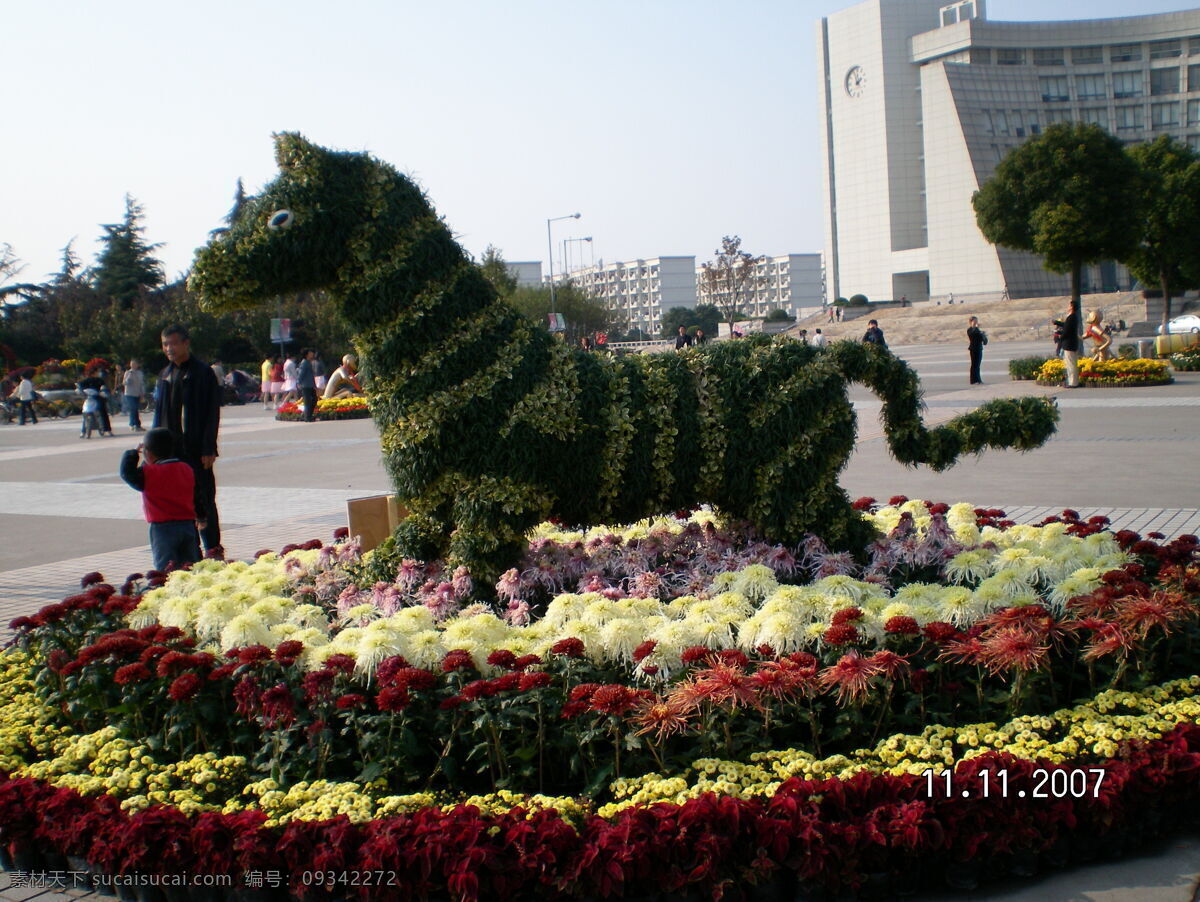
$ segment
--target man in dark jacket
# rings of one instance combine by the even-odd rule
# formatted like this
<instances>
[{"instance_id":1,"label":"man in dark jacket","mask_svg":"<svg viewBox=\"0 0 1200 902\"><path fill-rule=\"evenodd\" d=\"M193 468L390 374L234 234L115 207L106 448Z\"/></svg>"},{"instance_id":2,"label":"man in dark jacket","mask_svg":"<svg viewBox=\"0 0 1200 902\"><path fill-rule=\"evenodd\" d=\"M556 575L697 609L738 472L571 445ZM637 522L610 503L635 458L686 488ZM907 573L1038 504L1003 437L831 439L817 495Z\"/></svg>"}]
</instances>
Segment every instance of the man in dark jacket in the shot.
<instances>
[{"instance_id":1,"label":"man in dark jacket","mask_svg":"<svg viewBox=\"0 0 1200 902\"><path fill-rule=\"evenodd\" d=\"M863 343L875 344L886 351L887 347L882 330L878 326L878 322L874 319L868 320L868 327L862 339Z\"/></svg>"},{"instance_id":2,"label":"man in dark jacket","mask_svg":"<svg viewBox=\"0 0 1200 902\"><path fill-rule=\"evenodd\" d=\"M220 525L215 499L216 490L213 466L217 455L217 434L219 428L221 389L210 366L190 354L190 334L183 325L171 325L162 331L162 349L169 362L159 377L153 426L170 429L177 438L175 456L189 464L195 473L195 512L204 549L208 552L220 547Z\"/></svg>"},{"instance_id":3,"label":"man in dark jacket","mask_svg":"<svg viewBox=\"0 0 1200 902\"><path fill-rule=\"evenodd\" d=\"M315 418L315 411L317 404L317 398L314 365L315 352L311 349L305 349L298 368L297 385L301 393L303 401L303 418L305 422L313 422Z\"/></svg>"},{"instance_id":4,"label":"man in dark jacket","mask_svg":"<svg viewBox=\"0 0 1200 902\"><path fill-rule=\"evenodd\" d=\"M970 360L970 384L983 384L980 372L983 348L987 343L986 334L980 329L977 317L971 316L968 321L967 337Z\"/></svg>"},{"instance_id":5,"label":"man in dark jacket","mask_svg":"<svg viewBox=\"0 0 1200 902\"><path fill-rule=\"evenodd\" d=\"M1056 328L1055 337L1057 345L1056 349L1062 356L1066 372L1066 388L1079 388L1078 367L1078 353L1080 348L1079 325L1079 316L1072 303L1064 319L1052 321Z\"/></svg>"}]
</instances>

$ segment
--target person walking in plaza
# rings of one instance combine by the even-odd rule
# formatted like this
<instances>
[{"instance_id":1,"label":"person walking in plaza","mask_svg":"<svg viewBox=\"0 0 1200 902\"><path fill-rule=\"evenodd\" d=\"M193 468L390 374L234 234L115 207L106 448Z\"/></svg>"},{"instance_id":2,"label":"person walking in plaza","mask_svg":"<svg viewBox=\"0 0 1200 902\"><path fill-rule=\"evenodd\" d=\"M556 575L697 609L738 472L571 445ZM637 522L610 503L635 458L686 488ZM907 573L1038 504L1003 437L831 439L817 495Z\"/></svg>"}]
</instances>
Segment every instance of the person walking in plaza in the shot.
<instances>
[{"instance_id":1,"label":"person walking in plaza","mask_svg":"<svg viewBox=\"0 0 1200 902\"><path fill-rule=\"evenodd\" d=\"M303 418L305 422L314 422L317 403L317 395L313 362L315 352L311 349L305 349L297 373L297 385L303 401Z\"/></svg>"},{"instance_id":2,"label":"person walking in plaza","mask_svg":"<svg viewBox=\"0 0 1200 902\"><path fill-rule=\"evenodd\" d=\"M10 396L10 398L17 400L19 407L19 425L25 425L28 416L33 424L37 424L38 420L34 404L37 397L30 370L26 370L22 375L19 383Z\"/></svg>"},{"instance_id":3,"label":"person walking in plaza","mask_svg":"<svg viewBox=\"0 0 1200 902\"><path fill-rule=\"evenodd\" d=\"M679 351L692 346L693 342L692 337L688 334L685 326L679 325L675 343L675 350Z\"/></svg>"},{"instance_id":4,"label":"person walking in plaza","mask_svg":"<svg viewBox=\"0 0 1200 902\"><path fill-rule=\"evenodd\" d=\"M175 441L170 431L164 428L155 428L146 433L143 443L124 452L120 464L119 474L124 481L142 494L144 516L149 525L149 536L154 568L165 572L173 563L176 567L194 563L200 559L194 503L195 478L193 468L173 455ZM144 457L146 463L139 465L139 453Z\"/></svg>"},{"instance_id":5,"label":"person walking in plaza","mask_svg":"<svg viewBox=\"0 0 1200 902\"><path fill-rule=\"evenodd\" d=\"M326 372L325 365L319 351L314 351L314 355L312 363L315 385L319 394L323 390L326 384Z\"/></svg>"},{"instance_id":6,"label":"person walking in plaza","mask_svg":"<svg viewBox=\"0 0 1200 902\"><path fill-rule=\"evenodd\" d=\"M298 396L297 376L298 372L298 351L291 351L285 356L283 366L283 378L282 397L279 402L279 406L296 400Z\"/></svg>"},{"instance_id":7,"label":"person walking in plaza","mask_svg":"<svg viewBox=\"0 0 1200 902\"><path fill-rule=\"evenodd\" d=\"M971 385L983 383L980 372L983 348L989 342L986 335L979 327L978 317L970 316L968 320L967 338L970 361L970 370L969 381Z\"/></svg>"},{"instance_id":8,"label":"person walking in plaza","mask_svg":"<svg viewBox=\"0 0 1200 902\"><path fill-rule=\"evenodd\" d=\"M819 349L826 347L827 340L820 328L817 328L811 341L812 346Z\"/></svg>"},{"instance_id":9,"label":"person walking in plaza","mask_svg":"<svg viewBox=\"0 0 1200 902\"><path fill-rule=\"evenodd\" d=\"M260 397L262 401L264 409L269 409L271 401L271 392L270 388L272 371L275 360L274 356L268 355L263 361L260 367Z\"/></svg>"},{"instance_id":10,"label":"person walking in plaza","mask_svg":"<svg viewBox=\"0 0 1200 902\"><path fill-rule=\"evenodd\" d=\"M1066 388L1079 388L1078 363L1078 354L1080 346L1079 327L1079 317L1072 304L1063 319L1051 321L1056 328L1054 336L1056 341L1056 350L1062 357L1066 371Z\"/></svg>"},{"instance_id":11,"label":"person walking in plaza","mask_svg":"<svg viewBox=\"0 0 1200 902\"><path fill-rule=\"evenodd\" d=\"M217 507L214 466L217 455L217 437L219 428L221 391L211 367L191 354L190 336L185 326L169 325L162 333L162 349L169 362L160 375L153 424L155 428L168 428L174 435L176 441L174 455L192 467L194 475L194 507L203 547L207 553L220 547L220 527Z\"/></svg>"},{"instance_id":12,"label":"person walking in plaza","mask_svg":"<svg viewBox=\"0 0 1200 902\"><path fill-rule=\"evenodd\" d=\"M85 407L87 407L88 390L95 390L97 402L91 411L96 418L96 427L100 436L112 435L111 421L108 412L109 391L106 383L104 370L100 369L95 371L77 384L77 388L85 397Z\"/></svg>"},{"instance_id":13,"label":"person walking in plaza","mask_svg":"<svg viewBox=\"0 0 1200 902\"><path fill-rule=\"evenodd\" d=\"M876 345L882 349L886 350L887 348L883 333L875 319L868 320L868 327L862 339L862 343L872 344Z\"/></svg>"},{"instance_id":14,"label":"person walking in plaza","mask_svg":"<svg viewBox=\"0 0 1200 902\"><path fill-rule=\"evenodd\" d=\"M145 375L142 369L140 360L131 359L123 377L123 405L128 416L130 429L134 432L143 432L140 416L140 411L145 395Z\"/></svg>"},{"instance_id":15,"label":"person walking in plaza","mask_svg":"<svg viewBox=\"0 0 1200 902\"><path fill-rule=\"evenodd\" d=\"M278 408L282 400L284 380L284 365L282 357L277 356L273 358L270 374L270 387L272 398L272 404L274 408Z\"/></svg>"}]
</instances>

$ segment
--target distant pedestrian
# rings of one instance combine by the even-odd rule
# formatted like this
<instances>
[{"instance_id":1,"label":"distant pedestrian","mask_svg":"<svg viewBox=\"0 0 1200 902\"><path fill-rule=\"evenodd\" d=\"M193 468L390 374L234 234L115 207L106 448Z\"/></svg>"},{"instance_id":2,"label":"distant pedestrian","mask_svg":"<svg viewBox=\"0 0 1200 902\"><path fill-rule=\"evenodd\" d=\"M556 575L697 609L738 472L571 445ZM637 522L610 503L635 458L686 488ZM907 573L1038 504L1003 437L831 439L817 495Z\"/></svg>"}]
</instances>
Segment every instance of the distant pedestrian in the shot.
<instances>
[{"instance_id":1,"label":"distant pedestrian","mask_svg":"<svg viewBox=\"0 0 1200 902\"><path fill-rule=\"evenodd\" d=\"M154 569L165 571L173 564L179 566L195 563L200 558L194 502L194 471L188 464L174 457L174 438L166 428L154 428L149 431L138 448L125 451L120 462L120 476L129 485L142 493L144 516L149 525L149 536ZM139 452L144 456L145 463L138 466Z\"/></svg>"},{"instance_id":2,"label":"distant pedestrian","mask_svg":"<svg viewBox=\"0 0 1200 902\"><path fill-rule=\"evenodd\" d=\"M983 348L988 342L986 334L980 329L977 316L970 316L968 322L967 336L970 361L970 373L969 378L970 384L982 384L980 370L982 358Z\"/></svg>"},{"instance_id":3,"label":"distant pedestrian","mask_svg":"<svg viewBox=\"0 0 1200 902\"><path fill-rule=\"evenodd\" d=\"M303 418L305 422L313 422L315 418L315 412L317 404L317 395L313 365L315 353L312 349L305 349L297 372L297 385L303 401Z\"/></svg>"},{"instance_id":4,"label":"distant pedestrian","mask_svg":"<svg viewBox=\"0 0 1200 902\"><path fill-rule=\"evenodd\" d=\"M83 380L77 384L77 389L83 397L83 403L81 411L81 426L80 439L90 439L94 430L102 437L104 434L100 418L102 406L100 391L90 380Z\"/></svg>"},{"instance_id":5,"label":"distant pedestrian","mask_svg":"<svg viewBox=\"0 0 1200 902\"><path fill-rule=\"evenodd\" d=\"M153 426L168 428L177 442L173 455L191 466L194 476L194 509L204 551L218 551L220 546L220 525L217 507L214 466L217 455L217 437L219 428L221 391L211 367L191 354L189 333L183 325L170 325L162 332L162 349L169 362L160 375Z\"/></svg>"},{"instance_id":6,"label":"distant pedestrian","mask_svg":"<svg viewBox=\"0 0 1200 902\"><path fill-rule=\"evenodd\" d=\"M678 351L689 348L693 345L693 338L688 334L685 326L679 325L674 348Z\"/></svg>"},{"instance_id":7,"label":"distant pedestrian","mask_svg":"<svg viewBox=\"0 0 1200 902\"><path fill-rule=\"evenodd\" d=\"M132 432L143 432L140 416L140 410L146 393L145 376L140 360L131 359L123 378L123 404L129 419L129 426Z\"/></svg>"},{"instance_id":8,"label":"distant pedestrian","mask_svg":"<svg viewBox=\"0 0 1200 902\"><path fill-rule=\"evenodd\" d=\"M33 383L30 371L26 370L23 374L18 385L10 396L16 399L20 408L19 425L25 425L28 416L33 424L37 424L38 420L34 403L38 395Z\"/></svg>"},{"instance_id":9,"label":"distant pedestrian","mask_svg":"<svg viewBox=\"0 0 1200 902\"><path fill-rule=\"evenodd\" d=\"M224 384L225 380L225 370L219 359L212 362L211 367L215 376L219 384Z\"/></svg>"},{"instance_id":10,"label":"distant pedestrian","mask_svg":"<svg viewBox=\"0 0 1200 902\"><path fill-rule=\"evenodd\" d=\"M297 351L292 351L285 357L283 365L283 385L282 390L283 394L279 406L298 399L298 388L297 383L299 355Z\"/></svg>"},{"instance_id":11,"label":"distant pedestrian","mask_svg":"<svg viewBox=\"0 0 1200 902\"><path fill-rule=\"evenodd\" d=\"M275 359L273 356L268 355L263 361L260 367L260 397L262 401L264 409L269 408L271 401L271 380Z\"/></svg>"},{"instance_id":12,"label":"distant pedestrian","mask_svg":"<svg viewBox=\"0 0 1200 902\"><path fill-rule=\"evenodd\" d=\"M843 309L841 306L837 306L836 311L836 322L843 322Z\"/></svg>"},{"instance_id":13,"label":"distant pedestrian","mask_svg":"<svg viewBox=\"0 0 1200 902\"><path fill-rule=\"evenodd\" d=\"M1063 360L1066 372L1066 388L1079 388L1078 365L1078 353L1080 348L1079 327L1079 317L1072 303L1062 320L1052 320L1053 324L1056 328L1054 334L1056 345L1056 352L1060 354Z\"/></svg>"},{"instance_id":14,"label":"distant pedestrian","mask_svg":"<svg viewBox=\"0 0 1200 902\"><path fill-rule=\"evenodd\" d=\"M315 384L317 391L320 392L324 389L326 382L326 372L323 360L319 352L314 351L314 357L312 362Z\"/></svg>"},{"instance_id":15,"label":"distant pedestrian","mask_svg":"<svg viewBox=\"0 0 1200 902\"><path fill-rule=\"evenodd\" d=\"M108 412L109 391L103 369L99 369L79 382L77 386L78 390L85 395L85 407L88 389L95 390L97 403L92 411L96 418L96 428L101 436L112 435L111 421Z\"/></svg>"},{"instance_id":16,"label":"distant pedestrian","mask_svg":"<svg viewBox=\"0 0 1200 902\"><path fill-rule=\"evenodd\" d=\"M273 358L270 377L270 383L273 406L277 408L280 404L283 396L284 376L284 365L282 357L278 356Z\"/></svg>"},{"instance_id":17,"label":"distant pedestrian","mask_svg":"<svg viewBox=\"0 0 1200 902\"><path fill-rule=\"evenodd\" d=\"M579 346L580 350L587 351L593 350L591 338L585 335L580 337L579 342Z\"/></svg>"},{"instance_id":18,"label":"distant pedestrian","mask_svg":"<svg viewBox=\"0 0 1200 902\"><path fill-rule=\"evenodd\" d=\"M708 339L703 329L701 328L697 328L693 340L696 347L702 346L707 343Z\"/></svg>"},{"instance_id":19,"label":"distant pedestrian","mask_svg":"<svg viewBox=\"0 0 1200 902\"><path fill-rule=\"evenodd\" d=\"M835 322L836 310L835 306L831 305L828 308L828 315L827 322L831 323Z\"/></svg>"},{"instance_id":20,"label":"distant pedestrian","mask_svg":"<svg viewBox=\"0 0 1200 902\"><path fill-rule=\"evenodd\" d=\"M863 343L871 344L875 345L884 350L888 349L883 333L875 319L868 320L868 327L862 339Z\"/></svg>"},{"instance_id":21,"label":"distant pedestrian","mask_svg":"<svg viewBox=\"0 0 1200 902\"><path fill-rule=\"evenodd\" d=\"M812 346L819 349L826 347L827 341L820 328L817 328L811 342Z\"/></svg>"}]
</instances>

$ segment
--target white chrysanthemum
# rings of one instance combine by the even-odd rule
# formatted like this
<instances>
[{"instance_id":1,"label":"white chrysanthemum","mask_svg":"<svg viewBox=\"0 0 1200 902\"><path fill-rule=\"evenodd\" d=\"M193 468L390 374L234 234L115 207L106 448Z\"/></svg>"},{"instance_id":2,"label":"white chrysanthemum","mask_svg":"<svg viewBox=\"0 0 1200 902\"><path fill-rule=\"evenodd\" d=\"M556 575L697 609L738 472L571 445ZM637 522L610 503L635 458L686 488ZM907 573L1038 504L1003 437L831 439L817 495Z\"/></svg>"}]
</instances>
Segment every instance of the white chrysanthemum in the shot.
<instances>
[{"instance_id":1,"label":"white chrysanthemum","mask_svg":"<svg viewBox=\"0 0 1200 902\"><path fill-rule=\"evenodd\" d=\"M558 630L554 641L567 638L578 638L583 642L588 656L598 660L601 653L599 631L597 626L578 619L574 619L563 624Z\"/></svg>"},{"instance_id":2,"label":"white chrysanthemum","mask_svg":"<svg viewBox=\"0 0 1200 902\"><path fill-rule=\"evenodd\" d=\"M795 608L808 606L806 599L813 594L808 588L790 585L783 585L776 589L766 601L762 608Z\"/></svg>"},{"instance_id":3,"label":"white chrysanthemum","mask_svg":"<svg viewBox=\"0 0 1200 902\"><path fill-rule=\"evenodd\" d=\"M997 586L1004 593L1010 598L1026 594L1033 589L1026 577L1018 571L1012 570L1000 570L982 582Z\"/></svg>"},{"instance_id":4,"label":"white chrysanthemum","mask_svg":"<svg viewBox=\"0 0 1200 902\"><path fill-rule=\"evenodd\" d=\"M982 549L971 549L959 553L949 560L944 568L945 578L951 581L958 583L970 582L983 579L991 573L991 557L988 552Z\"/></svg>"},{"instance_id":5,"label":"white chrysanthemum","mask_svg":"<svg viewBox=\"0 0 1200 902\"><path fill-rule=\"evenodd\" d=\"M672 620L665 623L660 627L649 634L647 638L654 639L658 644L658 649L664 657L674 661L678 661L684 650L689 647L701 644L697 635L694 622L683 620Z\"/></svg>"},{"instance_id":6,"label":"white chrysanthemum","mask_svg":"<svg viewBox=\"0 0 1200 902\"><path fill-rule=\"evenodd\" d=\"M665 615L667 608L661 601L655 598L641 598L634 597L617 600L614 604L614 616L641 618Z\"/></svg>"},{"instance_id":7,"label":"white chrysanthemum","mask_svg":"<svg viewBox=\"0 0 1200 902\"><path fill-rule=\"evenodd\" d=\"M901 515L901 510L893 506L886 506L870 515L868 519L873 522L878 530L885 534L889 533L898 525Z\"/></svg>"},{"instance_id":8,"label":"white chrysanthemum","mask_svg":"<svg viewBox=\"0 0 1200 902\"><path fill-rule=\"evenodd\" d=\"M212 599L198 609L194 622L194 627L197 637L204 640L209 640L218 638L230 620L241 613L245 612L245 608L231 597L225 596Z\"/></svg>"},{"instance_id":9,"label":"white chrysanthemum","mask_svg":"<svg viewBox=\"0 0 1200 902\"><path fill-rule=\"evenodd\" d=\"M943 609L940 601L921 601L913 606L913 615L920 625L924 626L928 624L942 619L943 613Z\"/></svg>"},{"instance_id":10,"label":"white chrysanthemum","mask_svg":"<svg viewBox=\"0 0 1200 902\"><path fill-rule=\"evenodd\" d=\"M144 595L137 607L126 616L126 622L129 627L135 629L140 629L157 624L160 607L164 596L151 592Z\"/></svg>"},{"instance_id":11,"label":"white chrysanthemum","mask_svg":"<svg viewBox=\"0 0 1200 902\"><path fill-rule=\"evenodd\" d=\"M980 612L988 612L1007 605L1011 596L1007 593L1003 587L993 582L985 580L973 591L974 603Z\"/></svg>"},{"instance_id":12,"label":"white chrysanthemum","mask_svg":"<svg viewBox=\"0 0 1200 902\"><path fill-rule=\"evenodd\" d=\"M803 646L808 622L794 611L780 610L766 616L759 621L753 631L743 631L740 635L739 646L748 651L762 644L770 645L777 653L784 654L798 650Z\"/></svg>"},{"instance_id":13,"label":"white chrysanthemum","mask_svg":"<svg viewBox=\"0 0 1200 902\"><path fill-rule=\"evenodd\" d=\"M902 601L897 600L893 600L882 609L879 613L880 619L885 623L895 617L914 617L912 606Z\"/></svg>"},{"instance_id":14,"label":"white chrysanthemum","mask_svg":"<svg viewBox=\"0 0 1200 902\"><path fill-rule=\"evenodd\" d=\"M272 639L268 626L259 618L249 613L243 613L232 618L220 633L220 645L223 652L234 648L255 645L271 645Z\"/></svg>"},{"instance_id":15,"label":"white chrysanthemum","mask_svg":"<svg viewBox=\"0 0 1200 902\"><path fill-rule=\"evenodd\" d=\"M426 629L408 635L408 652L406 656L414 666L431 669L438 667L448 651L443 642L441 633L433 629Z\"/></svg>"},{"instance_id":16,"label":"white chrysanthemum","mask_svg":"<svg viewBox=\"0 0 1200 902\"><path fill-rule=\"evenodd\" d=\"M343 623L357 623L359 624L376 620L382 615L381 610L372 603L368 602L356 605L349 608L339 616L339 620Z\"/></svg>"},{"instance_id":17,"label":"white chrysanthemum","mask_svg":"<svg viewBox=\"0 0 1200 902\"><path fill-rule=\"evenodd\" d=\"M269 596L256 602L248 609L247 613L260 618L269 624L273 624L285 621L294 607L294 603L288 599L275 596Z\"/></svg>"},{"instance_id":18,"label":"white chrysanthemum","mask_svg":"<svg viewBox=\"0 0 1200 902\"><path fill-rule=\"evenodd\" d=\"M568 622L578 618L586 606L579 595L571 593L565 593L555 597L548 605L543 620L552 627L557 628Z\"/></svg>"},{"instance_id":19,"label":"white chrysanthemum","mask_svg":"<svg viewBox=\"0 0 1200 902\"><path fill-rule=\"evenodd\" d=\"M605 653L610 660L631 663L634 650L645 640L646 633L641 622L633 619L613 619L600 628L600 641Z\"/></svg>"},{"instance_id":20,"label":"white chrysanthemum","mask_svg":"<svg viewBox=\"0 0 1200 902\"><path fill-rule=\"evenodd\" d=\"M407 655L408 647L407 636L390 624L379 621L371 624L363 630L363 634L355 649L356 663L355 668L358 673L368 677L373 674L380 662L395 655Z\"/></svg>"},{"instance_id":21,"label":"white chrysanthemum","mask_svg":"<svg viewBox=\"0 0 1200 902\"><path fill-rule=\"evenodd\" d=\"M602 626L616 614L615 606L613 602L603 598L599 598L587 605L580 616L581 620L596 626Z\"/></svg>"},{"instance_id":22,"label":"white chrysanthemum","mask_svg":"<svg viewBox=\"0 0 1200 902\"><path fill-rule=\"evenodd\" d=\"M720 594L720 593L733 590L738 578L738 573L735 571L725 571L715 575L712 579L708 590L710 594Z\"/></svg>"},{"instance_id":23,"label":"white chrysanthemum","mask_svg":"<svg viewBox=\"0 0 1200 902\"><path fill-rule=\"evenodd\" d=\"M879 590L874 585L863 582L843 574L837 574L822 578L811 585L813 592L828 596L839 596L857 601L869 594L877 594Z\"/></svg>"},{"instance_id":24,"label":"white chrysanthemum","mask_svg":"<svg viewBox=\"0 0 1200 902\"><path fill-rule=\"evenodd\" d=\"M186 630L190 630L202 602L196 595L171 597L163 602L159 610L158 620L160 624Z\"/></svg>"},{"instance_id":25,"label":"white chrysanthemum","mask_svg":"<svg viewBox=\"0 0 1200 902\"><path fill-rule=\"evenodd\" d=\"M753 612L754 606L749 597L738 592L726 592L704 601L698 601L688 612L687 617L696 617L722 623L732 623L745 618Z\"/></svg>"},{"instance_id":26,"label":"white chrysanthemum","mask_svg":"<svg viewBox=\"0 0 1200 902\"><path fill-rule=\"evenodd\" d=\"M912 499L902 504L899 509L900 513L908 513L911 515L915 525L919 531L923 533L931 521L932 518L927 505L925 501L918 499Z\"/></svg>"},{"instance_id":27,"label":"white chrysanthemum","mask_svg":"<svg viewBox=\"0 0 1200 902\"><path fill-rule=\"evenodd\" d=\"M1026 591L1013 596L1008 600L1008 605L1012 607L1021 607L1041 603L1041 599L1037 592L1032 589Z\"/></svg>"},{"instance_id":28,"label":"white chrysanthemum","mask_svg":"<svg viewBox=\"0 0 1200 902\"><path fill-rule=\"evenodd\" d=\"M1134 559L1130 556L1119 552L1099 556L1093 560L1091 565L1102 572L1107 572L1114 569L1118 569Z\"/></svg>"},{"instance_id":29,"label":"white chrysanthemum","mask_svg":"<svg viewBox=\"0 0 1200 902\"><path fill-rule=\"evenodd\" d=\"M287 622L304 629L315 629L326 631L329 627L329 623L323 609L318 606L309 604L303 604L295 606L287 617Z\"/></svg>"},{"instance_id":30,"label":"white chrysanthemum","mask_svg":"<svg viewBox=\"0 0 1200 902\"><path fill-rule=\"evenodd\" d=\"M691 605L696 604L699 599L693 595L684 595L673 599L664 606L666 613L672 617L684 617Z\"/></svg>"},{"instance_id":31,"label":"white chrysanthemum","mask_svg":"<svg viewBox=\"0 0 1200 902\"><path fill-rule=\"evenodd\" d=\"M939 601L939 619L960 626L966 625L978 617L980 612L976 605L975 597L969 589L963 586L951 586L942 588Z\"/></svg>"},{"instance_id":32,"label":"white chrysanthemum","mask_svg":"<svg viewBox=\"0 0 1200 902\"><path fill-rule=\"evenodd\" d=\"M819 642L825 632L829 629L832 624L824 621L819 621L810 623L804 628L804 636L808 644Z\"/></svg>"},{"instance_id":33,"label":"white chrysanthemum","mask_svg":"<svg viewBox=\"0 0 1200 902\"><path fill-rule=\"evenodd\" d=\"M731 589L735 592L739 593L754 601L760 601L766 598L779 586L774 571L768 566L761 564L752 564L739 571Z\"/></svg>"}]
</instances>

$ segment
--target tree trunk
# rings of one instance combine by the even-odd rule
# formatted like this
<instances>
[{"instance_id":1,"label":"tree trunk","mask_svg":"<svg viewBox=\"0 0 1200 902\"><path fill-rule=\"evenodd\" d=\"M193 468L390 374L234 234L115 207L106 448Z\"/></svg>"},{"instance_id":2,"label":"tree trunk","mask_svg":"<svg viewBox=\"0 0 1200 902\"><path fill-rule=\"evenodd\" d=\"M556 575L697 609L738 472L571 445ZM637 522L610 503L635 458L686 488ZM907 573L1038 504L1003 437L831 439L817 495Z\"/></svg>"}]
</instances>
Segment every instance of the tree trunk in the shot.
<instances>
[{"instance_id":1,"label":"tree trunk","mask_svg":"<svg viewBox=\"0 0 1200 902\"><path fill-rule=\"evenodd\" d=\"M1081 291L1081 279L1082 261L1077 260L1072 263L1071 276L1071 310L1076 319L1076 338L1080 338L1082 326Z\"/></svg>"},{"instance_id":2,"label":"tree trunk","mask_svg":"<svg viewBox=\"0 0 1200 902\"><path fill-rule=\"evenodd\" d=\"M1163 334L1170 334L1170 329L1169 322L1171 318L1171 303L1170 286L1165 272L1160 272L1160 286L1162 291L1164 304L1162 320L1163 326Z\"/></svg>"}]
</instances>

